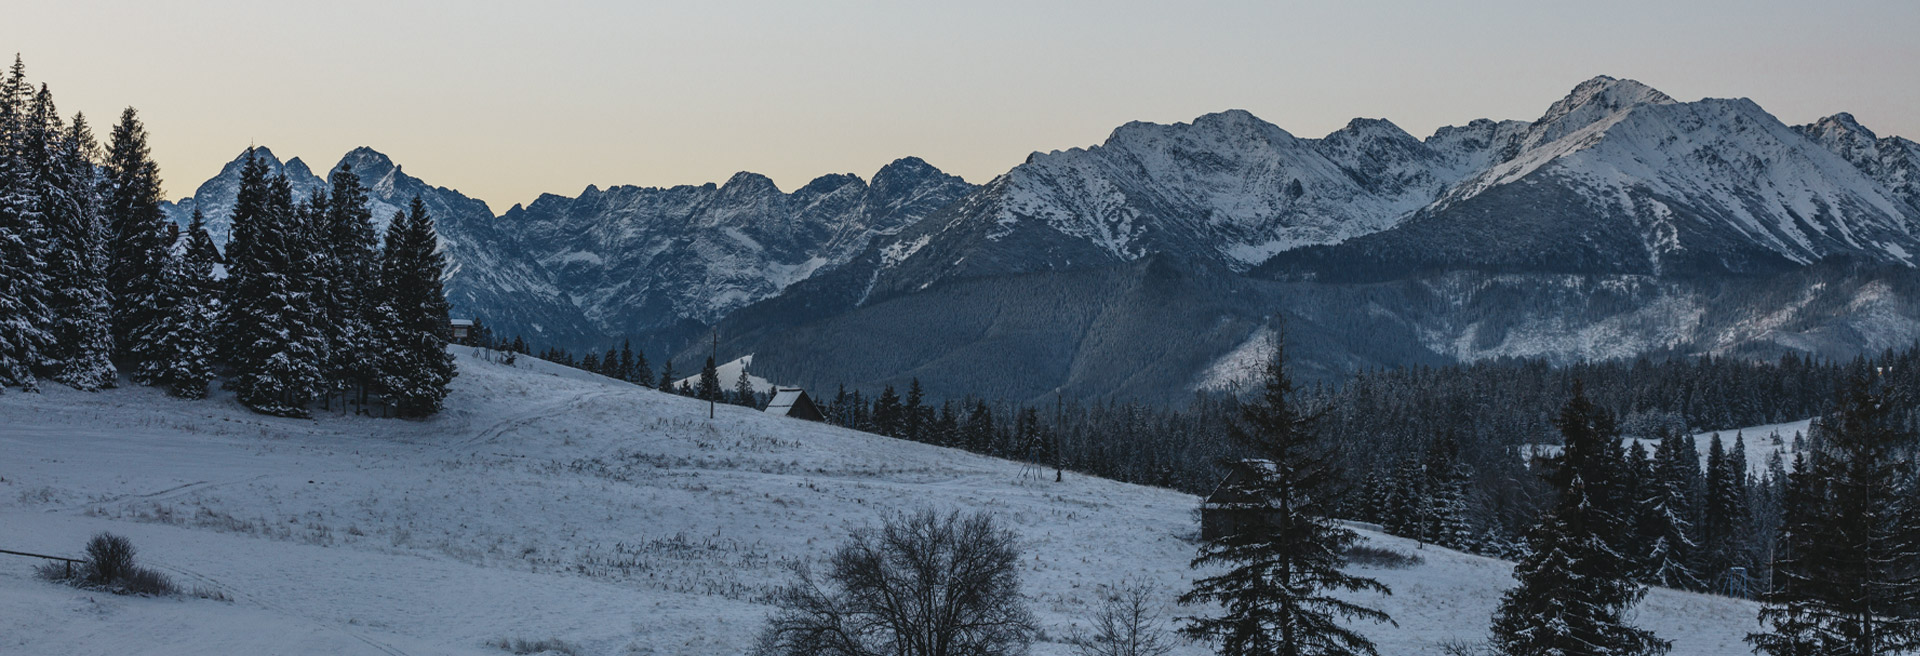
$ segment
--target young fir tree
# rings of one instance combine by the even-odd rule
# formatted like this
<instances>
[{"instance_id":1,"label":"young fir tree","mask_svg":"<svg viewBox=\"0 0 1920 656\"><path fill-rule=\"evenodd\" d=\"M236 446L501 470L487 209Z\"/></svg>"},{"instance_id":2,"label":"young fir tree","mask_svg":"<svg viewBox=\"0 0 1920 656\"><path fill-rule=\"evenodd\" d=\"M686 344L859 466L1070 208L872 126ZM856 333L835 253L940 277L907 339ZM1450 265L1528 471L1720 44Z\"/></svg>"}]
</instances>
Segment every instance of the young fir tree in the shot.
<instances>
[{"instance_id":1,"label":"young fir tree","mask_svg":"<svg viewBox=\"0 0 1920 656\"><path fill-rule=\"evenodd\" d=\"M329 199L321 228L321 243L326 255L323 276L327 286L319 291L319 302L328 324L328 358L324 373L330 394L354 393L363 408L376 381L378 345L373 322L374 294L379 272L379 246L367 192L349 164L330 174Z\"/></svg>"},{"instance_id":2,"label":"young fir tree","mask_svg":"<svg viewBox=\"0 0 1920 656\"><path fill-rule=\"evenodd\" d=\"M116 357L136 368L156 358L147 345L128 338L135 333L156 334L149 326L160 318L163 308L157 307L158 289L171 244L166 218L161 208L162 190L157 166L151 159L147 143L147 134L134 109L125 109L110 136L105 169L105 204L103 208L108 225L110 249L108 285L112 303L112 328Z\"/></svg>"},{"instance_id":3,"label":"young fir tree","mask_svg":"<svg viewBox=\"0 0 1920 656\"><path fill-rule=\"evenodd\" d=\"M421 417L439 412L455 372L454 356L447 352L450 308L444 294L445 256L440 252L438 238L424 202L416 196L405 216L397 216L389 229L383 255L378 316L384 325L383 352L379 359L381 389L401 417Z\"/></svg>"},{"instance_id":4,"label":"young fir tree","mask_svg":"<svg viewBox=\"0 0 1920 656\"><path fill-rule=\"evenodd\" d=\"M624 340L620 352L619 366L616 369L616 378L622 380L631 380L635 365L635 357L629 340Z\"/></svg>"},{"instance_id":5,"label":"young fir tree","mask_svg":"<svg viewBox=\"0 0 1920 656\"><path fill-rule=\"evenodd\" d=\"M1767 598L1759 617L1769 630L1748 637L1758 651L1770 654L1840 654L1864 656L1909 653L1920 647L1920 504L1915 501L1912 429L1901 416L1912 408L1886 395L1865 375L1856 375L1843 393L1837 412L1822 426L1826 435L1821 450L1808 466L1813 471L1788 495L1808 507L1808 514L1791 509L1775 570L1781 584Z\"/></svg>"},{"instance_id":6,"label":"young fir tree","mask_svg":"<svg viewBox=\"0 0 1920 656\"><path fill-rule=\"evenodd\" d=\"M697 389L697 397L701 400L720 401L722 390L714 358L710 355L706 360L699 377L699 385Z\"/></svg>"},{"instance_id":7,"label":"young fir tree","mask_svg":"<svg viewBox=\"0 0 1920 656\"><path fill-rule=\"evenodd\" d=\"M746 407L758 408L758 398L745 367L743 367L735 383L733 394L733 403Z\"/></svg>"},{"instance_id":8,"label":"young fir tree","mask_svg":"<svg viewBox=\"0 0 1920 656\"><path fill-rule=\"evenodd\" d=\"M1238 531L1203 544L1192 568L1226 567L1226 572L1200 579L1178 599L1183 604L1217 604L1219 614L1189 619L1181 631L1191 638L1211 641L1224 656L1283 654L1292 656L1378 653L1370 639L1341 624L1342 620L1392 621L1385 613L1336 597L1334 592L1391 592L1378 581L1345 573L1345 552L1360 536L1331 517L1341 475L1315 431L1316 418L1295 408L1294 389L1284 369L1283 350L1277 343L1266 368L1262 398L1242 405L1239 422L1230 423L1229 435L1252 458L1231 493L1238 511L1265 517L1265 521L1247 523Z\"/></svg>"},{"instance_id":9,"label":"young fir tree","mask_svg":"<svg viewBox=\"0 0 1920 656\"><path fill-rule=\"evenodd\" d=\"M630 375L631 381L643 387L651 388L655 386L652 370L643 351L637 351L635 355L635 363Z\"/></svg>"},{"instance_id":10,"label":"young fir tree","mask_svg":"<svg viewBox=\"0 0 1920 656\"><path fill-rule=\"evenodd\" d=\"M881 394L874 401L872 414L875 433L891 437L899 437L900 431L902 406L900 398L894 388L890 385L885 385Z\"/></svg>"},{"instance_id":11,"label":"young fir tree","mask_svg":"<svg viewBox=\"0 0 1920 656\"><path fill-rule=\"evenodd\" d=\"M674 392L676 381L671 358L662 362L662 369L658 383L655 388L663 392Z\"/></svg>"},{"instance_id":12,"label":"young fir tree","mask_svg":"<svg viewBox=\"0 0 1920 656\"><path fill-rule=\"evenodd\" d=\"M1583 387L1576 383L1572 397L1555 421L1565 440L1563 453L1550 461L1548 479L1559 496L1528 537L1530 552L1514 569L1518 585L1506 593L1492 621L1493 643L1498 652L1510 656L1625 656L1665 653L1670 644L1626 623L1625 613L1646 591L1634 578L1637 563L1629 555L1631 503L1624 479L1620 437L1612 415L1586 398Z\"/></svg>"},{"instance_id":13,"label":"young fir tree","mask_svg":"<svg viewBox=\"0 0 1920 656\"><path fill-rule=\"evenodd\" d=\"M32 89L26 81L23 62L18 57L0 87L0 387L17 385L29 390L37 390L35 369L45 365L54 346L52 328L55 318L48 304L49 284L46 259L46 221L42 202L46 173L41 164L45 159L46 125L34 125Z\"/></svg>"},{"instance_id":14,"label":"young fir tree","mask_svg":"<svg viewBox=\"0 0 1920 656\"><path fill-rule=\"evenodd\" d=\"M929 408L925 406L924 391L917 377L911 379L905 401L903 434L906 438L923 442L927 441L925 435L930 418Z\"/></svg>"},{"instance_id":15,"label":"young fir tree","mask_svg":"<svg viewBox=\"0 0 1920 656\"><path fill-rule=\"evenodd\" d=\"M269 176L266 162L250 154L241 171L241 179L232 213L232 237L227 250L228 270L217 348L233 372L226 385L235 391L239 401L255 411L280 416L307 417L306 406L321 389L326 340L316 322L319 312L311 287L315 275L309 219L294 203L290 186L284 176Z\"/></svg>"},{"instance_id":16,"label":"young fir tree","mask_svg":"<svg viewBox=\"0 0 1920 656\"><path fill-rule=\"evenodd\" d=\"M212 335L219 316L217 282L212 274L219 255L205 229L203 215L196 209L181 244L169 259L161 286L161 296L166 312L156 325L160 333L152 338L156 348L158 368L144 374L153 384L167 387L172 395L193 399L204 398L213 375L214 359Z\"/></svg>"}]
</instances>

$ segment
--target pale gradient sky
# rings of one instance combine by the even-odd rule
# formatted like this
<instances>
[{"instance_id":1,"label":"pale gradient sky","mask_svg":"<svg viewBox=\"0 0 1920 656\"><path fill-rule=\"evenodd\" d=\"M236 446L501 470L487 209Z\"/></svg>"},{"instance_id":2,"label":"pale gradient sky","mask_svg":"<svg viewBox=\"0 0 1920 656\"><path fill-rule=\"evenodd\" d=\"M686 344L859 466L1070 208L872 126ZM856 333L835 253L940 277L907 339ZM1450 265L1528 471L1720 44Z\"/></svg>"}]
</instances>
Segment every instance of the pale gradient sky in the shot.
<instances>
[{"instance_id":1,"label":"pale gradient sky","mask_svg":"<svg viewBox=\"0 0 1920 656\"><path fill-rule=\"evenodd\" d=\"M1920 137L1920 1L1779 1L1189 2L926 2L306 1L12 0L0 9L0 49L24 54L31 78L50 84L63 112L86 111L100 131L127 104L141 109L171 197L186 195L251 142L326 168L351 148L366 144L390 155L412 174L488 201L496 212L545 192L573 195L586 186L720 183L740 169L765 173L788 191L823 173L851 172L866 177L894 158L913 154L978 183L1021 162L1029 152L1095 144L1127 120L1174 122L1229 108L1244 108L1300 136L1319 137L1357 116L1388 118L1416 136L1479 117L1532 119L1579 82L1600 73L1641 80L1680 99L1748 96L1790 124L1846 110L1881 134Z\"/></svg>"}]
</instances>

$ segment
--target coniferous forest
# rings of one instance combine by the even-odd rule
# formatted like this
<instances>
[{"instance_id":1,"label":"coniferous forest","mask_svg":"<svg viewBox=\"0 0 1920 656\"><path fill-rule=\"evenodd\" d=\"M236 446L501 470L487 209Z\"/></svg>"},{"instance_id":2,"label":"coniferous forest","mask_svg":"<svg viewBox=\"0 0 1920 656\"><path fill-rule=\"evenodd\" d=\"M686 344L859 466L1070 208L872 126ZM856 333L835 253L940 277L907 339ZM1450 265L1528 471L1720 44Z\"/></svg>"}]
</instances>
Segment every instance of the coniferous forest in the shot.
<instances>
[{"instance_id":1,"label":"coniferous forest","mask_svg":"<svg viewBox=\"0 0 1920 656\"><path fill-rule=\"evenodd\" d=\"M48 86L31 84L18 57L0 84L0 386L39 390L43 378L86 391L114 387L124 378L189 399L205 398L216 383L254 411L294 418L319 409L417 418L438 412L454 372L443 280L446 265L431 218L419 200L392 219L383 242L376 236L365 189L350 169L333 172L331 189L297 202L284 175L275 175L256 157L242 171L230 243L217 248L198 214L185 230L166 220L159 168L150 155L145 128L134 108L124 110L101 149L85 116L61 117Z\"/></svg>"}]
</instances>

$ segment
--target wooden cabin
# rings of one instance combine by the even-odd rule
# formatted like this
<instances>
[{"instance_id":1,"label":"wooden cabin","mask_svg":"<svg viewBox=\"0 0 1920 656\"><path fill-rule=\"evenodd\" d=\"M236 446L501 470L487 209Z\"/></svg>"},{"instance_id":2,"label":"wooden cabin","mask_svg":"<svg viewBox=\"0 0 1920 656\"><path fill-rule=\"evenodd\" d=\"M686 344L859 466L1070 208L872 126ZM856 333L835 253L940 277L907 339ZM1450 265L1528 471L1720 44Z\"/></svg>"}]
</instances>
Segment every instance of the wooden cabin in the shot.
<instances>
[{"instance_id":1,"label":"wooden cabin","mask_svg":"<svg viewBox=\"0 0 1920 656\"><path fill-rule=\"evenodd\" d=\"M1231 467L1227 475L1203 501L1201 507L1201 539L1210 541L1236 533L1250 526L1256 526L1266 521L1259 509L1244 507L1248 500L1242 486L1251 479L1272 468L1272 464L1265 460L1242 460Z\"/></svg>"},{"instance_id":2,"label":"wooden cabin","mask_svg":"<svg viewBox=\"0 0 1920 656\"><path fill-rule=\"evenodd\" d=\"M767 414L790 417L812 421L825 421L825 416L802 388L776 388L772 399L764 410Z\"/></svg>"}]
</instances>

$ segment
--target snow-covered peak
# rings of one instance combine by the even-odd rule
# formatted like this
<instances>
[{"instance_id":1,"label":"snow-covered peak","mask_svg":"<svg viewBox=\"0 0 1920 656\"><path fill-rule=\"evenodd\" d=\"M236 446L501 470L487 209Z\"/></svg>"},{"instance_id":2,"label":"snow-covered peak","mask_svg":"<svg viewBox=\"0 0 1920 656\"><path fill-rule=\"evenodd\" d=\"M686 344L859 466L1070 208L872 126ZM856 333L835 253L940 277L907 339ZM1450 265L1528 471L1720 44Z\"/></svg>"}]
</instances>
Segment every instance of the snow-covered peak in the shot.
<instances>
[{"instance_id":1,"label":"snow-covered peak","mask_svg":"<svg viewBox=\"0 0 1920 656\"><path fill-rule=\"evenodd\" d=\"M369 184L386 177L398 168L389 157L369 147L363 146L354 149L345 154L328 175L345 167L351 167L352 171L361 179L363 184Z\"/></svg>"},{"instance_id":2,"label":"snow-covered peak","mask_svg":"<svg viewBox=\"0 0 1920 656\"><path fill-rule=\"evenodd\" d=\"M1177 142L1190 147L1198 145L1214 149L1225 147L1245 150L1290 145L1297 141L1295 136L1275 125L1262 120L1245 110L1235 109L1198 116L1190 123L1163 124L1140 121L1129 122L1114 130L1101 147L1109 149L1160 149L1168 142Z\"/></svg>"},{"instance_id":3,"label":"snow-covered peak","mask_svg":"<svg viewBox=\"0 0 1920 656\"><path fill-rule=\"evenodd\" d=\"M777 195L782 193L774 182L766 176L758 173L742 171L733 175L720 187L720 193L724 196L755 195Z\"/></svg>"},{"instance_id":4,"label":"snow-covered peak","mask_svg":"<svg viewBox=\"0 0 1920 656\"><path fill-rule=\"evenodd\" d=\"M1647 104L1672 104L1677 102L1666 94L1634 80L1617 78L1601 75L1584 82L1574 88L1568 95L1552 104L1538 122L1548 123L1572 120L1577 121L1579 116L1602 116L1635 106Z\"/></svg>"},{"instance_id":5,"label":"snow-covered peak","mask_svg":"<svg viewBox=\"0 0 1920 656\"><path fill-rule=\"evenodd\" d=\"M1900 137L1879 137L1871 130L1860 124L1849 113L1839 113L1796 128L1800 132L1854 166L1867 176L1891 189L1895 195L1910 205L1920 208L1920 144Z\"/></svg>"},{"instance_id":6,"label":"snow-covered peak","mask_svg":"<svg viewBox=\"0 0 1920 656\"><path fill-rule=\"evenodd\" d=\"M1634 80L1614 78L1602 75L1582 83L1565 97L1551 105L1545 114L1533 124L1519 145L1521 149L1531 149L1560 139L1597 123L1617 118L1640 106L1674 104L1676 100L1661 92Z\"/></svg>"},{"instance_id":7,"label":"snow-covered peak","mask_svg":"<svg viewBox=\"0 0 1920 656\"><path fill-rule=\"evenodd\" d=\"M852 174L825 174L817 177L795 191L793 195L809 198L828 194L852 186L865 187L865 183L859 176Z\"/></svg>"},{"instance_id":8,"label":"snow-covered peak","mask_svg":"<svg viewBox=\"0 0 1920 656\"><path fill-rule=\"evenodd\" d=\"M170 218L183 227L188 224L193 210L198 209L203 213L209 234L216 244L225 244L229 236L231 207L237 195L242 170L250 158L257 158L266 165L269 176L285 175L297 201L304 200L317 190L325 188L325 181L314 174L303 161L297 158L283 162L267 146L250 146L222 167L220 173L200 185L191 196L163 206Z\"/></svg>"}]
</instances>

